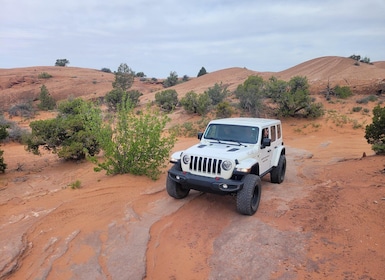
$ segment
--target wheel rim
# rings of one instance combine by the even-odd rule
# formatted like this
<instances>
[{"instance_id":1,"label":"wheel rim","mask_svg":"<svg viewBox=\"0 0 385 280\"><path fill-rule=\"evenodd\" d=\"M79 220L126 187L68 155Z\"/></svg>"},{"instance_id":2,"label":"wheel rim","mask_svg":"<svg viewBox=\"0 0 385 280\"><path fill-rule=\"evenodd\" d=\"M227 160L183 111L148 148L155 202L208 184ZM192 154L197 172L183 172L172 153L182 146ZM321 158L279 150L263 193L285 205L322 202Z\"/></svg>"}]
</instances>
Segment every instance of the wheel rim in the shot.
<instances>
[{"instance_id":1,"label":"wheel rim","mask_svg":"<svg viewBox=\"0 0 385 280\"><path fill-rule=\"evenodd\" d=\"M255 211L257 209L260 193L260 188L257 187L259 186L255 186L253 194L251 203L253 211Z\"/></svg>"}]
</instances>

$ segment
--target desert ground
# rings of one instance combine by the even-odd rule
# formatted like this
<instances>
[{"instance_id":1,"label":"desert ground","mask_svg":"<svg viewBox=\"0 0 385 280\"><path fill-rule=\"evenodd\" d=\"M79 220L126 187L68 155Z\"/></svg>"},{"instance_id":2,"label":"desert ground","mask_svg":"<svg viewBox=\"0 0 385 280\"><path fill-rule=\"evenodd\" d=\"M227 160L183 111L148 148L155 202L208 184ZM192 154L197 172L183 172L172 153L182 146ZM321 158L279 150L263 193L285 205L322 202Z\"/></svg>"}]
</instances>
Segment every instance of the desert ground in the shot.
<instances>
[{"instance_id":1,"label":"desert ground","mask_svg":"<svg viewBox=\"0 0 385 280\"><path fill-rule=\"evenodd\" d=\"M250 75L260 75L266 79L273 75L287 80L296 75L308 76L313 97L324 104L327 113L321 118L313 120L288 118L282 119L287 158L286 180L281 184L271 184L268 175L262 179L262 197L258 212L253 216L243 216L237 213L234 197L192 192L186 199L176 200L168 196L165 187L167 167L158 181L128 174L112 176L94 172L91 162L65 162L46 152L39 156L31 155L18 143L5 143L1 145L8 168L0 177L0 279L383 279L385 274L385 157L375 155L364 137L366 124L371 123L371 110L377 103L385 101L385 62L379 62L369 65L354 66L350 59L338 57L325 57L309 61L281 72L273 73L258 72L242 68L232 68L213 72L174 87L180 96L191 90L199 93L221 82L233 90ZM41 72L50 73L54 77L44 82L54 98L64 99L70 96L81 96L87 99L98 98L110 90L113 76L96 70L71 67L35 67L15 69L0 69L0 103L3 107L10 106L19 100L37 97L43 82L36 77ZM348 99L327 101L321 92L328 84L352 87L355 96ZM154 99L155 92L163 87L158 84L144 84L136 80L133 87L144 93L141 100L143 104ZM180 108L171 114L172 124L195 120L197 116L188 115ZM198 142L197 138L179 138L173 150L180 150ZM356 100L375 93L378 101L357 105ZM53 117L54 113L41 111L33 120ZM12 118L22 127L28 127L30 119ZM78 179L82 188L74 189L69 186ZM354 106L362 106L366 111L352 112Z\"/></svg>"}]
</instances>

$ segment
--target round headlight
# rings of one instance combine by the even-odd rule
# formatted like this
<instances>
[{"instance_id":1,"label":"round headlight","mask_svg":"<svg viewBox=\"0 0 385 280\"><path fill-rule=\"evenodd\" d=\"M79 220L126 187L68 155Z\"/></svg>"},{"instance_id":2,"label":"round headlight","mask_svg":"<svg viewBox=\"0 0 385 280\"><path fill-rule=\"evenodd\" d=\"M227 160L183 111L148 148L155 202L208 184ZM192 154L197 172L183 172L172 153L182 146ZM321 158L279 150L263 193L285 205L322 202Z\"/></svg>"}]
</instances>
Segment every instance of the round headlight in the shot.
<instances>
[{"instance_id":1,"label":"round headlight","mask_svg":"<svg viewBox=\"0 0 385 280\"><path fill-rule=\"evenodd\" d=\"M224 171L229 171L232 167L232 162L228 160L226 160L222 162L222 169L226 170Z\"/></svg>"},{"instance_id":2,"label":"round headlight","mask_svg":"<svg viewBox=\"0 0 385 280\"><path fill-rule=\"evenodd\" d=\"M190 156L188 155L184 155L182 159L183 159L183 163L185 164L189 164L190 162Z\"/></svg>"}]
</instances>

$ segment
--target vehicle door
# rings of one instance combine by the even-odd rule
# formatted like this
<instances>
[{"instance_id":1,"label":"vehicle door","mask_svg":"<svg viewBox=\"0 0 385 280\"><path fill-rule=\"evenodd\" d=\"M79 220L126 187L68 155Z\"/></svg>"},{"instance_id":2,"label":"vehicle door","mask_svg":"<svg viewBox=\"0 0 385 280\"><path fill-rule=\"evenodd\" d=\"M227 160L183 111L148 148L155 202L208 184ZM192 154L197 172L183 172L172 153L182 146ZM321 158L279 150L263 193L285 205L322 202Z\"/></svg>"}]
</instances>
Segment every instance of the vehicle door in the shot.
<instances>
[{"instance_id":1,"label":"vehicle door","mask_svg":"<svg viewBox=\"0 0 385 280\"><path fill-rule=\"evenodd\" d=\"M264 139L271 139L271 127L263 127L262 129L262 133L260 141L260 147L259 162L260 174L264 174L264 173L268 172L271 166L272 154L273 154L272 150L272 146L267 146L263 145ZM275 128L274 131L275 133Z\"/></svg>"}]
</instances>

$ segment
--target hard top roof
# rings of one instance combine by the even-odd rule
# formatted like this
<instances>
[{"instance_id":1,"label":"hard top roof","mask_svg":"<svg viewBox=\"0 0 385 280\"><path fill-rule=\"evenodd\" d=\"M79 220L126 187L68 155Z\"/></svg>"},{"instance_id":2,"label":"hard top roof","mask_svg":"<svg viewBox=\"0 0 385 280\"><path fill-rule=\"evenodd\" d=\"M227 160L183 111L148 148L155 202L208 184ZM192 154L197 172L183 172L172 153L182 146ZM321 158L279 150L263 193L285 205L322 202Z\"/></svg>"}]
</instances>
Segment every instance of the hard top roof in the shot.
<instances>
[{"instance_id":1,"label":"hard top roof","mask_svg":"<svg viewBox=\"0 0 385 280\"><path fill-rule=\"evenodd\" d=\"M271 125L275 124L280 123L280 120L275 119L255 118L245 118L239 117L241 118L227 118L214 120L209 123L222 124L238 125L247 126L260 126Z\"/></svg>"}]
</instances>

